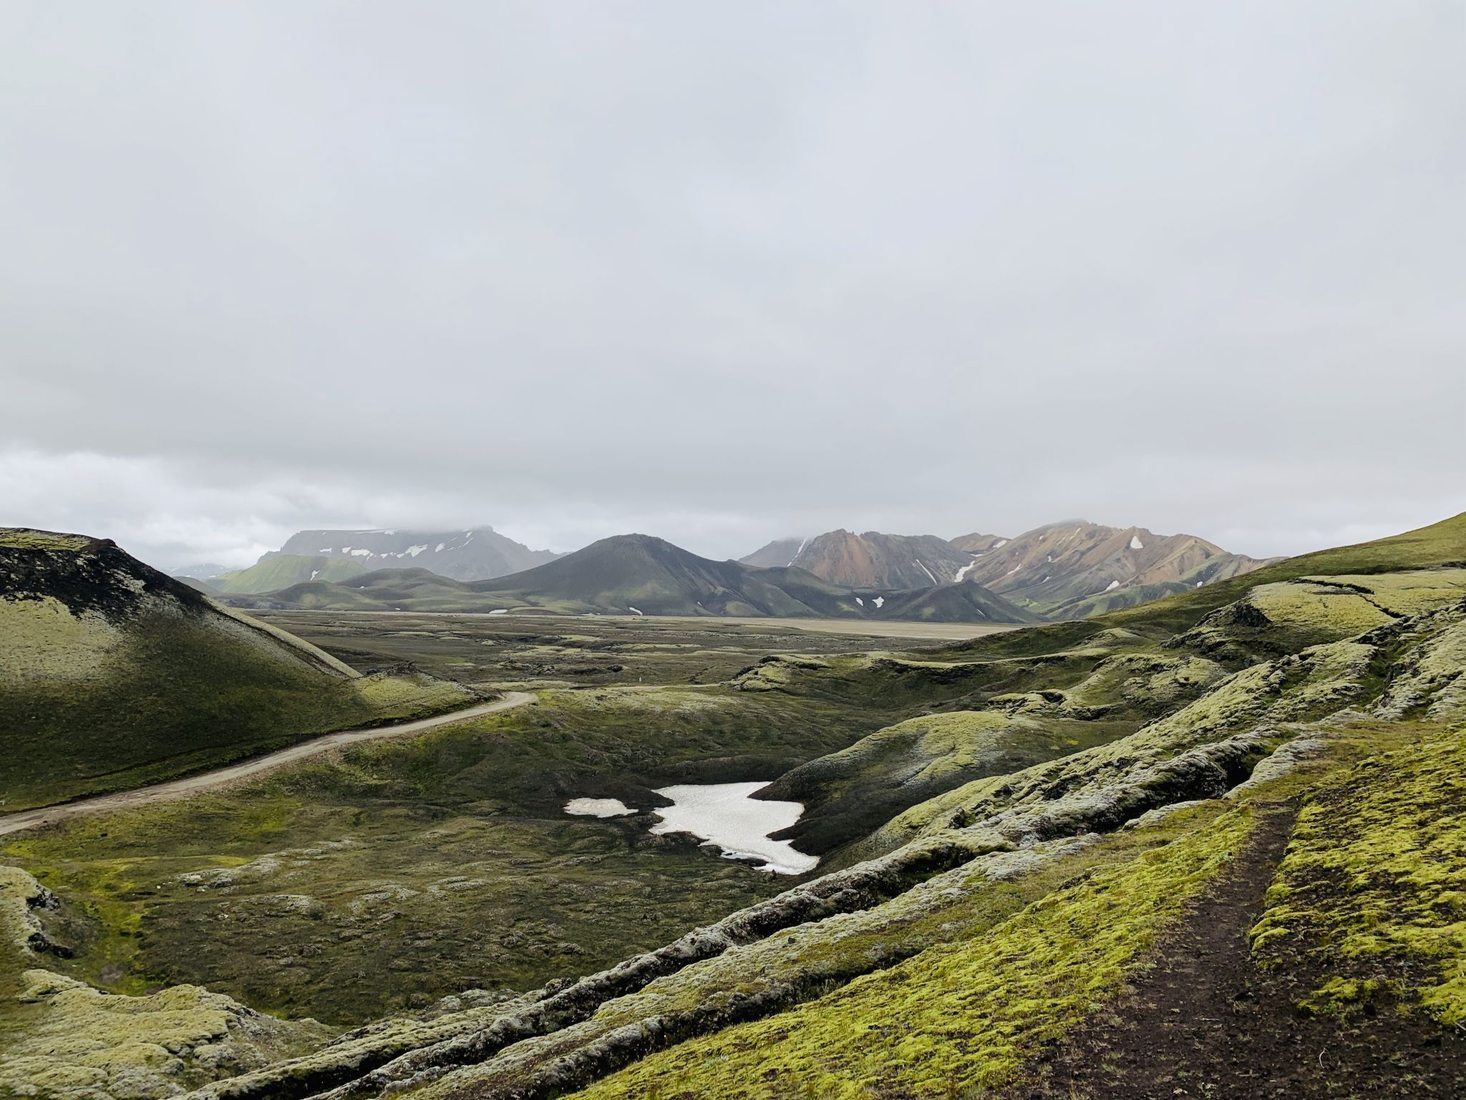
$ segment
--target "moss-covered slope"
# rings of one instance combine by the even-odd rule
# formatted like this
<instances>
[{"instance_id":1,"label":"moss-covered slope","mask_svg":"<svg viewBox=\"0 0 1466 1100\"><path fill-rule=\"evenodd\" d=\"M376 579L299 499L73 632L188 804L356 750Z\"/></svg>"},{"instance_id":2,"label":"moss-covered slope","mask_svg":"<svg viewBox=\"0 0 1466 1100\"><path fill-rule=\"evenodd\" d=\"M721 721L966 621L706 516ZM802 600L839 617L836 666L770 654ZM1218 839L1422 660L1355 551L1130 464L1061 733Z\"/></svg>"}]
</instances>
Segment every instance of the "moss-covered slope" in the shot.
<instances>
[{"instance_id":1,"label":"moss-covered slope","mask_svg":"<svg viewBox=\"0 0 1466 1100\"><path fill-rule=\"evenodd\" d=\"M361 676L319 649L216 604L203 594L140 563L109 541L23 530L0 530L0 753L0 796L7 811L133 786L251 754L326 730L442 709L467 701L466 692L444 684Z\"/></svg>"}]
</instances>

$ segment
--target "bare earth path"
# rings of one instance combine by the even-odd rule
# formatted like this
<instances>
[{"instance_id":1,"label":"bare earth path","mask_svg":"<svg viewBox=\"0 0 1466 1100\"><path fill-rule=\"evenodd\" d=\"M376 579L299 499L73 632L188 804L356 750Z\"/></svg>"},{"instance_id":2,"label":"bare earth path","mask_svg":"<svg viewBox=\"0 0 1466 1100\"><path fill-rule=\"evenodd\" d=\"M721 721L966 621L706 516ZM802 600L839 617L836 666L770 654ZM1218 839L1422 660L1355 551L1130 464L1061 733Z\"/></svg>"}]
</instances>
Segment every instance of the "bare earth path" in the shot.
<instances>
[{"instance_id":1,"label":"bare earth path","mask_svg":"<svg viewBox=\"0 0 1466 1100\"><path fill-rule=\"evenodd\" d=\"M1466 1041L1445 1027L1389 1012L1348 1021L1301 1013L1295 1004L1322 980L1302 964L1283 972L1265 972L1253 964L1248 938L1291 832L1296 806L1275 807L1252 844L1182 926L1163 945L1155 967L1135 981L1134 990L1072 1033L1046 1060L1030 1086L1012 1089L1007 1100L1293 1100L1366 1100L1370 1098L1459 1098L1466 1095Z\"/></svg>"},{"instance_id":2,"label":"bare earth path","mask_svg":"<svg viewBox=\"0 0 1466 1100\"><path fill-rule=\"evenodd\" d=\"M520 707L537 701L533 693L509 692L499 699L460 710L394 725L333 732L266 755L247 760L212 771L145 787L0 816L0 836L85 814L129 808L177 799L258 775L330 750L368 741L412 735L438 727Z\"/></svg>"}]
</instances>

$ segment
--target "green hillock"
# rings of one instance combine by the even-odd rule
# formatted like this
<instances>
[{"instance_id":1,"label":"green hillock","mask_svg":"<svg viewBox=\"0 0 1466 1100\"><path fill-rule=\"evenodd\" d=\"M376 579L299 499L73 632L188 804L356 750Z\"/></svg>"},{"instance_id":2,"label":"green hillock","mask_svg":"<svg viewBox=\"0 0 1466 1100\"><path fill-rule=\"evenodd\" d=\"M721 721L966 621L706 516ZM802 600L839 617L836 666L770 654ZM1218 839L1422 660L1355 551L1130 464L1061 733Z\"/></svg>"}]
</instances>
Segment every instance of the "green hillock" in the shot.
<instances>
[{"instance_id":1,"label":"green hillock","mask_svg":"<svg viewBox=\"0 0 1466 1100\"><path fill-rule=\"evenodd\" d=\"M150 569L108 542L28 531L7 531L0 539L0 742L7 764L0 772L0 799L6 812L131 787L247 756L328 730L430 713L470 702L471 694L456 686L417 677L389 690L382 677L364 678L333 657L283 632L219 606L195 590Z\"/></svg>"}]
</instances>

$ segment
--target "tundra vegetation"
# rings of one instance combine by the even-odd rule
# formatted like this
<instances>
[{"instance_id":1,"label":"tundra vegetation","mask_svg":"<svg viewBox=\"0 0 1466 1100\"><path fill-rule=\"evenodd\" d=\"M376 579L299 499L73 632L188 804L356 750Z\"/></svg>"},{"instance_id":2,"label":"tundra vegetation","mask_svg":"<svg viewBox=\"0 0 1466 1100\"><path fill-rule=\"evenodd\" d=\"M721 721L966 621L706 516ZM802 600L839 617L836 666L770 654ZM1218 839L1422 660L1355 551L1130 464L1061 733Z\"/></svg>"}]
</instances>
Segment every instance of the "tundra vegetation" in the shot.
<instances>
[{"instance_id":1,"label":"tundra vegetation","mask_svg":"<svg viewBox=\"0 0 1466 1100\"><path fill-rule=\"evenodd\" d=\"M1466 516L1400 537L1280 562L1147 606L927 648L741 626L637 623L580 633L580 620L520 620L482 628L418 616L291 616L289 625L360 671L409 660L480 690L531 686L539 703L401 740L362 745L205 798L84 818L3 838L0 904L0 1091L39 1096L361 1097L849 1097L1257 1095L1461 1095L1466 1086L1466 784ZM806 877L775 879L677 838L649 834L656 785L768 778L768 796L807 805L787 837L822 860ZM563 815L569 797L618 798L638 813L604 820Z\"/></svg>"}]
</instances>

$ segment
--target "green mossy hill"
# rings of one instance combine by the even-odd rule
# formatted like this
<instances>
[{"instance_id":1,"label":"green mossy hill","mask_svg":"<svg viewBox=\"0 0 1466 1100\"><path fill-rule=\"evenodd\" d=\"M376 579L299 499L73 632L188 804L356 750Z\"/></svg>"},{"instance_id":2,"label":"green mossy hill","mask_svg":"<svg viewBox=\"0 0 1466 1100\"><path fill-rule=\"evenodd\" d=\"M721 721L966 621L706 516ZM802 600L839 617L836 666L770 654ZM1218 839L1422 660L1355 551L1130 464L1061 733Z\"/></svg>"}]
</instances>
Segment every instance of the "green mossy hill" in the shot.
<instances>
[{"instance_id":1,"label":"green mossy hill","mask_svg":"<svg viewBox=\"0 0 1466 1100\"><path fill-rule=\"evenodd\" d=\"M1421 1013L1452 1027L1466 1026L1466 729L1423 726L1408 747L1364 761L1310 795L1252 938L1254 952L1271 968L1296 968L1307 974L1314 989L1301 1003L1306 1010L1344 1015L1401 1010Z\"/></svg>"},{"instance_id":2,"label":"green mossy hill","mask_svg":"<svg viewBox=\"0 0 1466 1100\"><path fill-rule=\"evenodd\" d=\"M792 840L800 850L822 854L864 835L907 807L977 779L1019 771L1032 764L1067 755L1133 730L1134 723L1084 722L1050 716L1007 715L993 711L955 711L910 719L867 736L849 748L793 769L760 793L760 797L800 801L807 809L797 824L777 835Z\"/></svg>"},{"instance_id":3,"label":"green mossy hill","mask_svg":"<svg viewBox=\"0 0 1466 1100\"><path fill-rule=\"evenodd\" d=\"M417 678L382 706L383 684L360 679L349 667L297 638L218 606L201 593L134 560L108 540L9 530L0 539L0 741L7 763L0 775L0 797L8 811L134 786L260 752L326 730L431 712L467 702L470 694L459 688Z\"/></svg>"},{"instance_id":4,"label":"green mossy hill","mask_svg":"<svg viewBox=\"0 0 1466 1100\"><path fill-rule=\"evenodd\" d=\"M340 581L363 574L367 570L361 564L349 558L322 555L305 555L275 553L265 555L258 563L245 569L222 574L211 581L212 587L229 594L257 594L270 592L317 580L328 582Z\"/></svg>"}]
</instances>

